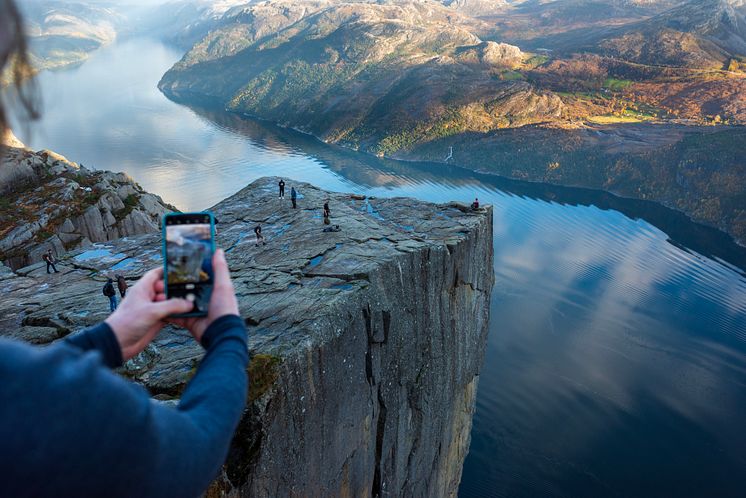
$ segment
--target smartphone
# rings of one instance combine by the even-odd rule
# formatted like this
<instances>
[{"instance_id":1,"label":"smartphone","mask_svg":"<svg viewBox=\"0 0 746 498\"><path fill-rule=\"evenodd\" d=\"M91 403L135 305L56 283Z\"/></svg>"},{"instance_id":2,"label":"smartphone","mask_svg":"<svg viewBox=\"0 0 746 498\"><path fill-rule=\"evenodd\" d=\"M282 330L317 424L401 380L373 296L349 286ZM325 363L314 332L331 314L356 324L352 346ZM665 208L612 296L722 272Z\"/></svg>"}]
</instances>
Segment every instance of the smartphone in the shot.
<instances>
[{"instance_id":1,"label":"smartphone","mask_svg":"<svg viewBox=\"0 0 746 498\"><path fill-rule=\"evenodd\" d=\"M182 298L193 302L193 308L190 312L173 316L177 318L207 316L214 283L214 274L212 264L212 259L215 249L215 221L213 215L207 211L201 213L173 213L165 215L163 219L163 252L165 289L167 298Z\"/></svg>"}]
</instances>

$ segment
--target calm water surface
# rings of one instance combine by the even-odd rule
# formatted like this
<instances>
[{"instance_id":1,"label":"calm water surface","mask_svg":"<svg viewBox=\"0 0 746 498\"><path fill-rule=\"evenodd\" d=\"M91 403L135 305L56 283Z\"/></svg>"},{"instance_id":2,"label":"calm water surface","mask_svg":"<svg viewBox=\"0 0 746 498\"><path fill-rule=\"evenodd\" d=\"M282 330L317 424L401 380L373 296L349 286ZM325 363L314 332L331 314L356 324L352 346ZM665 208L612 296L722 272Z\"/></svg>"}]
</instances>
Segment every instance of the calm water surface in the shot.
<instances>
[{"instance_id":1,"label":"calm water surface","mask_svg":"<svg viewBox=\"0 0 746 498\"><path fill-rule=\"evenodd\" d=\"M508 181L437 165L417 165L383 161L328 147L310 138L226 113L192 109L169 102L157 91L156 82L181 54L156 42L137 38L103 50L80 68L40 76L46 115L27 140L34 148L51 148L86 166L126 171L145 187L184 210L207 208L261 176L279 175L314 183L327 189L385 196L411 196L430 201L471 200L475 196L495 207L495 285L488 347L479 389L471 449L465 464L460 496L744 496L746 481L746 282L746 253L720 233L691 223L682 216L652 204L617 199L601 193Z\"/></svg>"}]
</instances>

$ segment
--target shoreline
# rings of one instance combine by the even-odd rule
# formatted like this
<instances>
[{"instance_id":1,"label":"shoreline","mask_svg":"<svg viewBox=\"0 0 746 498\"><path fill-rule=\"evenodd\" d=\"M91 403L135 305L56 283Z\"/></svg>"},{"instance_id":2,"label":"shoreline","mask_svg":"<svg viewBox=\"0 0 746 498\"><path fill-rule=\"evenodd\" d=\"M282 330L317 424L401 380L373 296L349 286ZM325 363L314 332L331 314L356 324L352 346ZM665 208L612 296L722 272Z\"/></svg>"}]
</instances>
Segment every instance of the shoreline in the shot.
<instances>
[{"instance_id":1,"label":"shoreline","mask_svg":"<svg viewBox=\"0 0 746 498\"><path fill-rule=\"evenodd\" d=\"M338 148L348 153L361 154L371 158L423 166L428 165L437 165L443 167L456 168L469 173L488 176L503 180L518 182L523 182L539 186L549 186L583 190L590 192L609 195L625 201L652 203L685 216L691 223L714 229L730 238L732 242L740 248L746 250L746 239L742 240L721 225L717 225L693 218L691 214L684 210L663 199L652 199L628 196L614 189L601 189L577 183L568 182L562 183L529 178L520 178L508 176L486 169L477 169L456 161L442 161L401 157L385 155L381 156L366 150L355 149L343 143L331 143L310 132L241 111L227 109L215 99L205 99L202 103L172 98L176 96L167 92L163 92L166 97L180 104L188 107L192 104L202 105L207 104L208 108L218 104L220 111L236 115L243 119L268 124L289 132L297 133L310 138L327 147ZM689 125L681 123L665 123L661 124L641 123L646 126L664 126L681 128L694 133L703 129L712 132L737 129L746 130L746 126L725 125L714 127L705 127L697 125ZM586 129L605 128L601 125Z\"/></svg>"}]
</instances>

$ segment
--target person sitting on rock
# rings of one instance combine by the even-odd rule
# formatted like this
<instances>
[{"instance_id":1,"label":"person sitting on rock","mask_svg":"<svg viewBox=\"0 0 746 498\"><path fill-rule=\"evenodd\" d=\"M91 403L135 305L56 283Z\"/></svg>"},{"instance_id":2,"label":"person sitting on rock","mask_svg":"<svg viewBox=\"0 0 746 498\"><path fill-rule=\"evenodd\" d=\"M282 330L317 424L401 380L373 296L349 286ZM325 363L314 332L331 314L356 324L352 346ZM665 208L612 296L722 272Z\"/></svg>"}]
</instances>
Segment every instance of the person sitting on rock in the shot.
<instances>
[{"instance_id":1,"label":"person sitting on rock","mask_svg":"<svg viewBox=\"0 0 746 498\"><path fill-rule=\"evenodd\" d=\"M47 274L51 274L50 267L54 270L54 273L60 273L56 268L55 264L56 260L50 248L41 258L46 262L46 268Z\"/></svg>"},{"instance_id":2,"label":"person sitting on rock","mask_svg":"<svg viewBox=\"0 0 746 498\"><path fill-rule=\"evenodd\" d=\"M279 186L279 197L280 199L284 199L285 193L285 184L284 180L280 179Z\"/></svg>"},{"instance_id":3,"label":"person sitting on rock","mask_svg":"<svg viewBox=\"0 0 746 498\"><path fill-rule=\"evenodd\" d=\"M472 202L471 209L475 211L480 209L480 203L478 198L477 197L473 203Z\"/></svg>"},{"instance_id":4,"label":"person sitting on rock","mask_svg":"<svg viewBox=\"0 0 746 498\"><path fill-rule=\"evenodd\" d=\"M108 297L110 305L110 311L113 312L116 310L117 306L116 290L115 290L112 279L108 277L107 281L102 290L104 296Z\"/></svg>"},{"instance_id":5,"label":"person sitting on rock","mask_svg":"<svg viewBox=\"0 0 746 498\"><path fill-rule=\"evenodd\" d=\"M262 234L262 229L261 225L257 225L254 229L254 230L256 237L256 246L258 247L261 243L266 246L266 241L263 235Z\"/></svg>"},{"instance_id":6,"label":"person sitting on rock","mask_svg":"<svg viewBox=\"0 0 746 498\"><path fill-rule=\"evenodd\" d=\"M126 292L128 288L128 285L123 275L118 275L117 278L117 285L121 298L124 299Z\"/></svg>"},{"instance_id":7,"label":"person sitting on rock","mask_svg":"<svg viewBox=\"0 0 746 498\"><path fill-rule=\"evenodd\" d=\"M297 192L294 187L291 187L291 198L293 209L296 209L297 207Z\"/></svg>"}]
</instances>

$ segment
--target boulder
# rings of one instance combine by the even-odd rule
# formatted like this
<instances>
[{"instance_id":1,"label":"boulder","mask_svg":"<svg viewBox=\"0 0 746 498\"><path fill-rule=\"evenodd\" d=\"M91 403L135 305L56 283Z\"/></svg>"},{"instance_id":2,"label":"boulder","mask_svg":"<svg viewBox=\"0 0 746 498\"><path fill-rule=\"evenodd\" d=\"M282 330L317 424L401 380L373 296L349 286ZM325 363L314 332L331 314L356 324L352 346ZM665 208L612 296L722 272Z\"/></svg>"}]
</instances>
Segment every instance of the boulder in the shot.
<instances>
[{"instance_id":1,"label":"boulder","mask_svg":"<svg viewBox=\"0 0 746 498\"><path fill-rule=\"evenodd\" d=\"M80 233L91 240L96 241L103 240L107 240L106 233L104 229L104 222L100 210L97 206L90 206L78 219L76 224Z\"/></svg>"},{"instance_id":2,"label":"boulder","mask_svg":"<svg viewBox=\"0 0 746 498\"><path fill-rule=\"evenodd\" d=\"M76 231L75 227L72 222L69 218L66 218L65 220L59 228L59 232L64 233L73 233Z\"/></svg>"},{"instance_id":3,"label":"boulder","mask_svg":"<svg viewBox=\"0 0 746 498\"><path fill-rule=\"evenodd\" d=\"M160 230L158 223L154 222L151 216L140 210L134 210L123 219L119 225L121 236L130 236L145 233L155 232Z\"/></svg>"},{"instance_id":4,"label":"boulder","mask_svg":"<svg viewBox=\"0 0 746 498\"><path fill-rule=\"evenodd\" d=\"M119 198L123 201L132 195L138 195L138 192L132 184L126 184L117 188L116 193Z\"/></svg>"}]
</instances>

